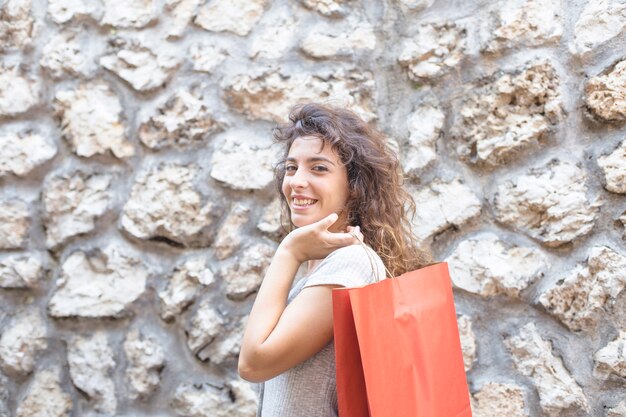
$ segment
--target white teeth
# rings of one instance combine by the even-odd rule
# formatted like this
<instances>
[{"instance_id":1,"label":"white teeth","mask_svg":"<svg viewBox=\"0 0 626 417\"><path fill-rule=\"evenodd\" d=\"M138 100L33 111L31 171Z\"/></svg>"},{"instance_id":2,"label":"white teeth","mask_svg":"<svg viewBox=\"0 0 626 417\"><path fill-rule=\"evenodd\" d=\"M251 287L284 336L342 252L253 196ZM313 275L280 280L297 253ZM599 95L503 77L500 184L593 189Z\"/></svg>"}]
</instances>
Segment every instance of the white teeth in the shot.
<instances>
[{"instance_id":1,"label":"white teeth","mask_svg":"<svg viewBox=\"0 0 626 417\"><path fill-rule=\"evenodd\" d=\"M296 205L302 206L314 204L317 200L309 199L293 199L293 203Z\"/></svg>"}]
</instances>

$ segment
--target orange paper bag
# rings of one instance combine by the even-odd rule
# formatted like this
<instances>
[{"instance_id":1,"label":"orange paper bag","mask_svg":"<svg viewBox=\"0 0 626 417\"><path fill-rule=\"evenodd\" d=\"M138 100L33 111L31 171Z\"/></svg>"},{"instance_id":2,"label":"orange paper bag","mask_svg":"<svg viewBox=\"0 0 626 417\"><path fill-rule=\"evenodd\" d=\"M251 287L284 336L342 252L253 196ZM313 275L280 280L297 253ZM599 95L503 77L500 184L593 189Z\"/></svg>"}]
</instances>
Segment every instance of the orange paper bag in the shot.
<instances>
[{"instance_id":1,"label":"orange paper bag","mask_svg":"<svg viewBox=\"0 0 626 417\"><path fill-rule=\"evenodd\" d=\"M359 288L342 288L333 290L334 338L336 361L336 373L339 413L339 417L471 417L470 402L464 367L453 296L447 263L442 262Z\"/></svg>"}]
</instances>

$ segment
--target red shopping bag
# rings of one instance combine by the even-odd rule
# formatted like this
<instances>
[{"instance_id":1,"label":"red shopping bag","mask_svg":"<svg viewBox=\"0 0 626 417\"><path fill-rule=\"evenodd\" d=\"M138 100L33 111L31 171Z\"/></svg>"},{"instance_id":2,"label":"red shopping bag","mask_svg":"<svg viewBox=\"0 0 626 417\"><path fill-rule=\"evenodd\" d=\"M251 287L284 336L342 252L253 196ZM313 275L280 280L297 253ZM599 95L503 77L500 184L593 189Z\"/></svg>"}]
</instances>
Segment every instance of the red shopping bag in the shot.
<instances>
[{"instance_id":1,"label":"red shopping bag","mask_svg":"<svg viewBox=\"0 0 626 417\"><path fill-rule=\"evenodd\" d=\"M336 361L336 373L339 413L339 417L472 417L449 272L447 263L442 262L359 288L342 288L333 290L334 338Z\"/></svg>"}]
</instances>

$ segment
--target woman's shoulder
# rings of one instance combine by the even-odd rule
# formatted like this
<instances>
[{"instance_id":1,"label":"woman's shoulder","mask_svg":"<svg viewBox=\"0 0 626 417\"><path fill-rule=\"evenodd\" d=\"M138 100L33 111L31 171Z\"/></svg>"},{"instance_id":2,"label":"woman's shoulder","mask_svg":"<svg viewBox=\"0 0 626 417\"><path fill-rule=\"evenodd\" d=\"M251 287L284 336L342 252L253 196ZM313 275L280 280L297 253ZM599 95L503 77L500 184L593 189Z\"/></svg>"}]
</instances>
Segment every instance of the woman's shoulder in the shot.
<instances>
[{"instance_id":1,"label":"woman's shoulder","mask_svg":"<svg viewBox=\"0 0 626 417\"><path fill-rule=\"evenodd\" d=\"M371 257L378 258L378 256L374 250L367 245L354 244L337 249L327 256L326 260L332 261L341 260L358 263Z\"/></svg>"},{"instance_id":2,"label":"woman's shoulder","mask_svg":"<svg viewBox=\"0 0 626 417\"><path fill-rule=\"evenodd\" d=\"M331 253L321 262L312 275L322 275L329 276L331 275L344 276L348 278L358 279L359 282L352 282L351 285L354 286L377 281L382 267L384 271L384 266L381 267L382 261L371 247L364 245L350 245L336 250Z\"/></svg>"}]
</instances>

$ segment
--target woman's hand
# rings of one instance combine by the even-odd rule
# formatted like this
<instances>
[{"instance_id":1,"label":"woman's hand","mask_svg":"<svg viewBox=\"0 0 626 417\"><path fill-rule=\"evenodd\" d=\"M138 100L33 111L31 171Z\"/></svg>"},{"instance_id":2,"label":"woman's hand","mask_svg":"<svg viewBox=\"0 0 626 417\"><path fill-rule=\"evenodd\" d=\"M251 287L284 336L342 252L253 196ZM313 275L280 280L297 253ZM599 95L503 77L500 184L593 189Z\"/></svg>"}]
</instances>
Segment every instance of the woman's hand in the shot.
<instances>
[{"instance_id":1,"label":"woman's hand","mask_svg":"<svg viewBox=\"0 0 626 417\"><path fill-rule=\"evenodd\" d=\"M279 246L279 250L285 250L290 254L300 263L313 259L322 259L335 250L348 245L357 244L362 239L362 235L357 227L348 227L347 232L341 233L330 232L328 229L337 221L338 217L337 213L331 213L329 216L315 223L295 229L285 237Z\"/></svg>"}]
</instances>

